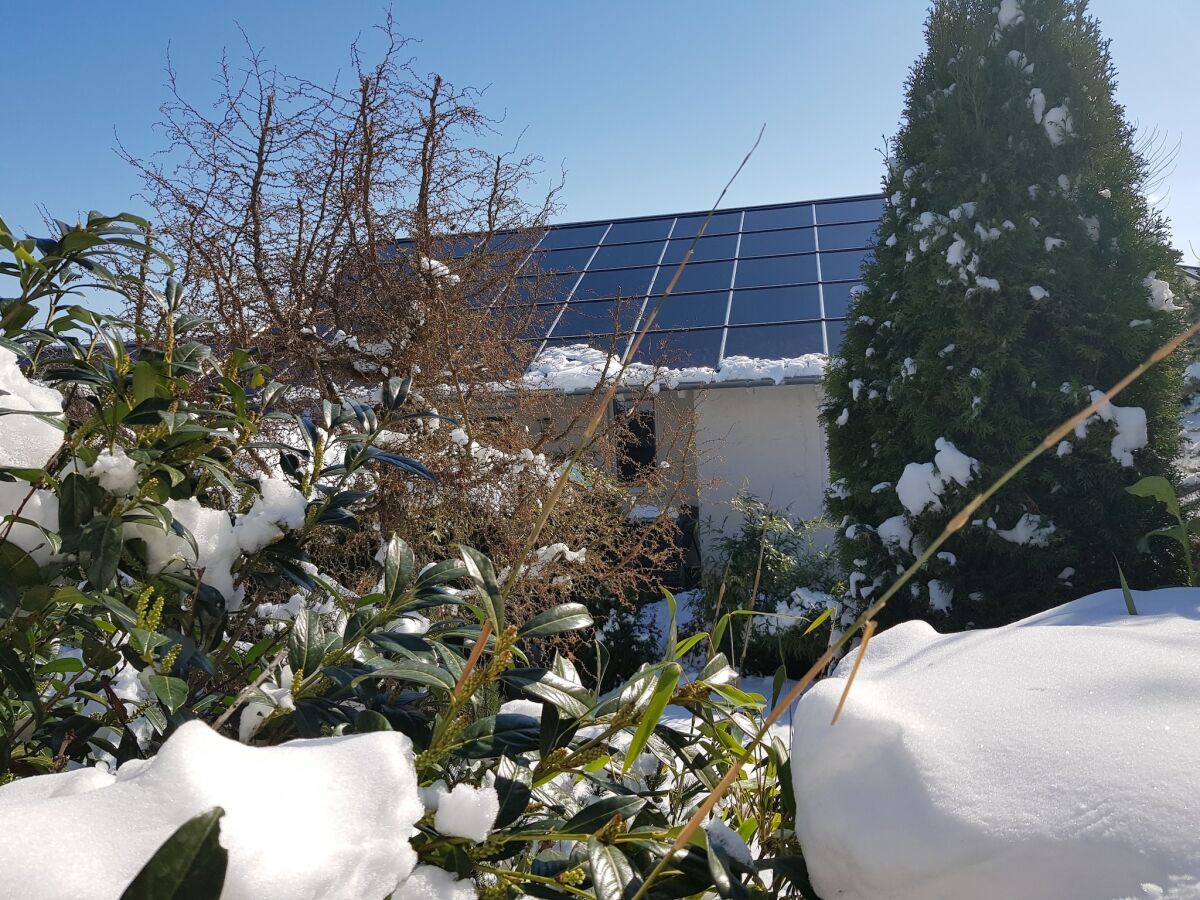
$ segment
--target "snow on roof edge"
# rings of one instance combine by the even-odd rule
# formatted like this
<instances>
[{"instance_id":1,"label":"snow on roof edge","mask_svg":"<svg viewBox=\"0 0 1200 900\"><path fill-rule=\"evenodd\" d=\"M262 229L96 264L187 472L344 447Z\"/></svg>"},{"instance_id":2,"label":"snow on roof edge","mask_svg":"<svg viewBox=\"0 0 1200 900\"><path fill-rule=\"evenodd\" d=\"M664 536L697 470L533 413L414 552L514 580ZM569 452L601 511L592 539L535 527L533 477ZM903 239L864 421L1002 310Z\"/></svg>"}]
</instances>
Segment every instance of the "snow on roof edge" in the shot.
<instances>
[{"instance_id":1,"label":"snow on roof edge","mask_svg":"<svg viewBox=\"0 0 1200 900\"><path fill-rule=\"evenodd\" d=\"M812 353L793 358L769 359L740 356L727 357L719 368L703 367L664 368L634 362L625 369L620 389L626 391L648 387L653 391L721 387L748 387L787 384L816 383L822 381L829 358L823 354ZM620 368L620 358L584 343L544 348L529 365L521 381L522 387L568 394L590 392L602 381L610 381ZM517 386L511 383L496 385L499 390L514 390Z\"/></svg>"}]
</instances>

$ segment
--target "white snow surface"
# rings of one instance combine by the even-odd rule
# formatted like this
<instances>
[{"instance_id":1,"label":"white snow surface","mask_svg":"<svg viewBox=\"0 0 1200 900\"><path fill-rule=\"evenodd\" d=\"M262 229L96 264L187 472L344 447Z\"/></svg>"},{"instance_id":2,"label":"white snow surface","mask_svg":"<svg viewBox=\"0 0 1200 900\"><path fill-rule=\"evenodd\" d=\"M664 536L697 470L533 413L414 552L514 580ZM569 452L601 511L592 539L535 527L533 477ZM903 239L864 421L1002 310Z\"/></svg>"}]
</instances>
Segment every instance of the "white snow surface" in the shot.
<instances>
[{"instance_id":1,"label":"white snow surface","mask_svg":"<svg viewBox=\"0 0 1200 900\"><path fill-rule=\"evenodd\" d=\"M1035 124L1041 124L1044 116L1046 101L1043 91L1039 88L1035 87L1030 92L1027 104L1031 110ZM1033 193L1032 186L1029 192Z\"/></svg>"},{"instance_id":2,"label":"white snow surface","mask_svg":"<svg viewBox=\"0 0 1200 900\"><path fill-rule=\"evenodd\" d=\"M62 444L63 432L50 423L25 413L34 412L61 415L63 408L63 396L55 389L30 382L18 366L16 353L0 346L0 409L17 411L3 417L5 440L0 443L0 467L31 468L43 468Z\"/></svg>"},{"instance_id":3,"label":"white snow surface","mask_svg":"<svg viewBox=\"0 0 1200 900\"><path fill-rule=\"evenodd\" d=\"M978 461L968 456L943 437L935 441L935 455L933 463L908 463L896 484L896 491L901 503L911 515L919 515L930 506L936 511L942 509L940 496L952 481L965 487L978 471Z\"/></svg>"},{"instance_id":4,"label":"white snow surface","mask_svg":"<svg viewBox=\"0 0 1200 900\"><path fill-rule=\"evenodd\" d=\"M1018 0L1001 0L998 12L998 27L1003 30L1024 21L1024 15Z\"/></svg>"},{"instance_id":5,"label":"white snow surface","mask_svg":"<svg viewBox=\"0 0 1200 900\"><path fill-rule=\"evenodd\" d=\"M1151 308L1158 311L1177 311L1181 308L1173 303L1174 295L1168 283L1156 277L1157 273L1153 272L1144 279L1143 283L1149 294L1148 302Z\"/></svg>"},{"instance_id":6,"label":"white snow surface","mask_svg":"<svg viewBox=\"0 0 1200 900\"><path fill-rule=\"evenodd\" d=\"M110 493L119 496L130 496L136 493L138 486L137 465L136 461L127 456L123 448L117 447L111 451L106 448L101 450L94 465L81 468L82 474L96 478L101 488Z\"/></svg>"},{"instance_id":7,"label":"white snow surface","mask_svg":"<svg viewBox=\"0 0 1200 900\"><path fill-rule=\"evenodd\" d=\"M1074 132L1073 123L1069 109L1065 103L1046 111L1042 119L1042 123L1050 143L1054 146L1059 146Z\"/></svg>"},{"instance_id":8,"label":"white snow surface","mask_svg":"<svg viewBox=\"0 0 1200 900\"><path fill-rule=\"evenodd\" d=\"M1133 453L1145 447L1148 442L1147 416L1144 409L1140 407L1121 407L1105 401L1098 409L1097 414L1101 420L1114 424L1116 431L1112 440L1110 451L1112 455L1122 466L1130 467L1134 465ZM1091 391L1092 403L1103 397L1103 393L1099 391Z\"/></svg>"},{"instance_id":9,"label":"white snow surface","mask_svg":"<svg viewBox=\"0 0 1200 900\"><path fill-rule=\"evenodd\" d=\"M1200 589L1172 588L1133 594L1139 616L1128 616L1120 590L1102 591L1002 628L943 635L917 620L884 631L871 642L837 726L829 725L854 655L799 700L793 714L793 774L798 805L797 830L817 893L842 900L1009 900L1087 900L1122 897L1196 897L1200 888L1200 719L1195 714L1196 648L1200 641Z\"/></svg>"},{"instance_id":10,"label":"white snow surface","mask_svg":"<svg viewBox=\"0 0 1200 900\"><path fill-rule=\"evenodd\" d=\"M18 367L16 353L0 346L0 409L18 411L3 417L5 440L0 443L0 468L43 468L62 445L63 432L50 423L23 413L32 412L62 414L63 399L57 390L30 382ZM50 532L58 532L58 499L52 492L32 489L25 481L0 482L0 517L20 512L20 517L36 523ZM37 527L22 523L4 525L9 541L29 553L39 565L47 563L51 555L49 544Z\"/></svg>"},{"instance_id":11,"label":"white snow surface","mask_svg":"<svg viewBox=\"0 0 1200 900\"><path fill-rule=\"evenodd\" d=\"M167 501L165 505L175 520L190 531L196 543L196 551L184 538L151 525L129 525L125 530L128 538L142 538L146 542L148 568L153 572L178 571L187 566L203 571L201 581L217 589L228 600L230 611L241 607L242 589L235 586L232 569L241 554L256 553L283 536L286 530L298 530L304 526L306 500L292 485L280 478L265 478L260 481L260 495L255 498L248 512L233 519L225 510L203 507L196 498Z\"/></svg>"},{"instance_id":12,"label":"white snow surface","mask_svg":"<svg viewBox=\"0 0 1200 900\"><path fill-rule=\"evenodd\" d=\"M734 381L770 381L778 384L789 378L817 378L823 375L827 359L826 355L813 353L794 358L764 359L741 356L724 357L720 368L702 367L668 368L633 362L625 371L622 382L626 386L650 385L653 390L672 389L682 384L710 384ZM607 382L614 378L620 367L620 359L584 343L565 346L547 347L534 359L523 377L524 386L535 389L568 392L591 390L603 380Z\"/></svg>"},{"instance_id":13,"label":"white snow surface","mask_svg":"<svg viewBox=\"0 0 1200 900\"><path fill-rule=\"evenodd\" d=\"M217 805L225 809L219 837L230 858L222 900L353 900L381 898L401 887L395 897L457 896L424 888L429 872L405 892L416 858L407 838L424 811L419 799L410 740L396 731L294 741L275 748L245 747L197 721L182 725L152 760L126 762L114 776L92 769L31 777L0 787L0 830L21 839L0 841L0 899L37 898L41 900L115 900L162 843L186 820ZM69 865L47 864L46 848L61 844L65 829L86 840L86 852L73 853Z\"/></svg>"},{"instance_id":14,"label":"white snow surface","mask_svg":"<svg viewBox=\"0 0 1200 900\"><path fill-rule=\"evenodd\" d=\"M499 813L499 802L497 792L491 787L477 788L461 782L448 792L438 792L434 828L442 834L467 838L479 842L486 841Z\"/></svg>"},{"instance_id":15,"label":"white snow surface","mask_svg":"<svg viewBox=\"0 0 1200 900\"><path fill-rule=\"evenodd\" d=\"M996 530L996 535L1005 540L1020 545L1030 545L1036 547L1045 547L1056 529L1053 523L1047 521L1041 516L1027 512L1022 514L1013 527L1006 530Z\"/></svg>"}]
</instances>

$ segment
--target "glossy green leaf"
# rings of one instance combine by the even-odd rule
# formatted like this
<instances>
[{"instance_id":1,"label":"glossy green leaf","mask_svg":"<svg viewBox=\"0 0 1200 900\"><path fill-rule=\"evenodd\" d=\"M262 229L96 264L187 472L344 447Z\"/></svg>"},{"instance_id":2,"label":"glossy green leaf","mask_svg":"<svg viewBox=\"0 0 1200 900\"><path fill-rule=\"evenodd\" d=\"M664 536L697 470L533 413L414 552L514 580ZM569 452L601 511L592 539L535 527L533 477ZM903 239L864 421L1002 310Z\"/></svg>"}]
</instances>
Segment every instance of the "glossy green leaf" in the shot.
<instances>
[{"instance_id":1,"label":"glossy green leaf","mask_svg":"<svg viewBox=\"0 0 1200 900\"><path fill-rule=\"evenodd\" d=\"M616 816L620 816L627 821L637 814L647 803L645 799L634 795L629 796L611 796L594 801L569 818L560 828L561 833L574 834L582 833L593 834L606 825Z\"/></svg>"},{"instance_id":2,"label":"glossy green leaf","mask_svg":"<svg viewBox=\"0 0 1200 900\"><path fill-rule=\"evenodd\" d=\"M101 589L106 588L116 577L123 547L123 524L120 518L107 517L89 523L85 528L80 539L80 550L88 555L87 576L92 586Z\"/></svg>"},{"instance_id":3,"label":"glossy green leaf","mask_svg":"<svg viewBox=\"0 0 1200 900\"><path fill-rule=\"evenodd\" d=\"M503 633L505 619L504 602L491 561L483 554L470 547L459 546L460 556L469 578L477 584L495 634Z\"/></svg>"},{"instance_id":4,"label":"glossy green leaf","mask_svg":"<svg viewBox=\"0 0 1200 900\"><path fill-rule=\"evenodd\" d=\"M291 633L289 637L288 652L289 662L294 672L302 671L308 676L319 670L324 657L325 645L325 637L320 619L317 613L310 609L302 609L294 619Z\"/></svg>"},{"instance_id":5,"label":"glossy green leaf","mask_svg":"<svg viewBox=\"0 0 1200 900\"><path fill-rule=\"evenodd\" d=\"M135 408L140 403L155 396L158 383L158 376L154 368L149 362L141 361L134 366L131 379L131 385Z\"/></svg>"},{"instance_id":6,"label":"glossy green leaf","mask_svg":"<svg viewBox=\"0 0 1200 900\"><path fill-rule=\"evenodd\" d=\"M1129 615L1138 615L1138 613L1133 596L1122 568L1118 561L1117 568L1120 586L1125 604Z\"/></svg>"},{"instance_id":7,"label":"glossy green leaf","mask_svg":"<svg viewBox=\"0 0 1200 900\"><path fill-rule=\"evenodd\" d=\"M527 810L532 794L532 774L530 769L508 756L501 756L497 764L495 786L500 808L494 827L498 829L509 825L516 821Z\"/></svg>"},{"instance_id":8,"label":"glossy green leaf","mask_svg":"<svg viewBox=\"0 0 1200 900\"><path fill-rule=\"evenodd\" d=\"M1127 492L1136 496L1156 499L1167 507L1173 517L1178 520L1182 518L1174 488L1164 476L1146 476L1130 487L1126 488Z\"/></svg>"},{"instance_id":9,"label":"glossy green leaf","mask_svg":"<svg viewBox=\"0 0 1200 900\"><path fill-rule=\"evenodd\" d=\"M415 566L415 556L410 546L394 533L389 540L385 549L383 565L384 571L384 592L390 601L396 602L410 586Z\"/></svg>"},{"instance_id":10,"label":"glossy green leaf","mask_svg":"<svg viewBox=\"0 0 1200 900\"><path fill-rule=\"evenodd\" d=\"M591 616L586 607L578 603L567 603L556 606L533 617L519 630L519 637L526 639L534 639L564 632L579 630L590 627L594 624Z\"/></svg>"},{"instance_id":11,"label":"glossy green leaf","mask_svg":"<svg viewBox=\"0 0 1200 900\"><path fill-rule=\"evenodd\" d=\"M179 827L155 853L121 895L120 900L219 900L223 889L228 861L228 852L219 844L219 821L225 812L219 806L194 817Z\"/></svg>"},{"instance_id":12,"label":"glossy green leaf","mask_svg":"<svg viewBox=\"0 0 1200 900\"><path fill-rule=\"evenodd\" d=\"M683 671L678 663L671 663L660 672L648 705L641 715L639 725L625 753L625 759L622 771L627 772L641 753L672 697Z\"/></svg>"},{"instance_id":13,"label":"glossy green leaf","mask_svg":"<svg viewBox=\"0 0 1200 900\"><path fill-rule=\"evenodd\" d=\"M590 697L585 689L545 669L527 668L517 668L504 673L500 678L506 683L516 687L533 698L551 703L570 717L577 718L588 713Z\"/></svg>"},{"instance_id":14,"label":"glossy green leaf","mask_svg":"<svg viewBox=\"0 0 1200 900\"><path fill-rule=\"evenodd\" d=\"M803 634L806 636L814 631L832 616L834 611L833 607L829 607L820 614L805 630Z\"/></svg>"},{"instance_id":15,"label":"glossy green leaf","mask_svg":"<svg viewBox=\"0 0 1200 900\"><path fill-rule=\"evenodd\" d=\"M603 843L593 837L588 840L587 849L588 861L592 879L594 893L597 900L630 900L641 886L642 878L630 861L619 848L611 844Z\"/></svg>"},{"instance_id":16,"label":"glossy green leaf","mask_svg":"<svg viewBox=\"0 0 1200 900\"><path fill-rule=\"evenodd\" d=\"M171 714L176 711L186 703L189 691L187 683L179 678L158 674L151 674L148 679L149 687Z\"/></svg>"},{"instance_id":17,"label":"glossy green leaf","mask_svg":"<svg viewBox=\"0 0 1200 900\"><path fill-rule=\"evenodd\" d=\"M391 725L387 718L377 711L369 709L362 709L356 714L354 722L354 732L362 733L393 730Z\"/></svg>"}]
</instances>

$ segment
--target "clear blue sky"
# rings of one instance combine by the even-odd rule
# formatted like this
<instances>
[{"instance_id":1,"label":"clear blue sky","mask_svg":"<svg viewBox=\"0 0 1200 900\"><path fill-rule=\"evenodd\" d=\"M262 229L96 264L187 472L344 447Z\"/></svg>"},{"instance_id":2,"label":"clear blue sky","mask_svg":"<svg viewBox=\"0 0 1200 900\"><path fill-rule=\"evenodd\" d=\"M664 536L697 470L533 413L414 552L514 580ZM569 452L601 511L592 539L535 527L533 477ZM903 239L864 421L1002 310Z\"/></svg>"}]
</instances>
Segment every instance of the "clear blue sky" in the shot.
<instances>
[{"instance_id":1,"label":"clear blue sky","mask_svg":"<svg viewBox=\"0 0 1200 900\"><path fill-rule=\"evenodd\" d=\"M875 191L879 182L883 137L897 128L906 71L922 50L923 0L745 0L737 4L687 0L411 3L397 0L393 8L402 32L422 41L412 48L419 66L461 85L488 86L483 107L503 116L506 145L525 129L521 147L544 157L550 173L566 169L563 220L682 211L708 206L765 121L765 142L726 201L727 205L763 203ZM114 129L134 152L149 153L160 145L150 127L165 96L164 70L168 44L183 87L193 98L206 99L222 48L239 49L238 23L281 69L320 80L346 66L348 43L380 19L384 2L289 0L100 3L66 0L51 15L42 3L9 4L4 16L6 91L0 145L0 213L16 228L40 231L39 203L62 219L87 209L142 211L135 176L114 154ZM1119 97L1138 126L1157 129L1181 148L1163 191L1179 248L1200 247L1200 122L1191 72L1200 26L1200 4L1192 0L1093 0L1120 71Z\"/></svg>"}]
</instances>

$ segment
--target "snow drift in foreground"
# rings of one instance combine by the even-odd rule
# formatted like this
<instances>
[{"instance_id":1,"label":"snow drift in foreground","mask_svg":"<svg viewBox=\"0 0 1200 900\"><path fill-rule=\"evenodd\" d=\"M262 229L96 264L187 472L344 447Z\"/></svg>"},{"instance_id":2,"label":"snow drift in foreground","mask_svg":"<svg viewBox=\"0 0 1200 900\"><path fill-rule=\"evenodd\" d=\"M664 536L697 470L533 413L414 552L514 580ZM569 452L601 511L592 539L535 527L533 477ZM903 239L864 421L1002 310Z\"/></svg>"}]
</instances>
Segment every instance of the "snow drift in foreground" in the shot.
<instances>
[{"instance_id":1,"label":"snow drift in foreground","mask_svg":"<svg viewBox=\"0 0 1200 900\"><path fill-rule=\"evenodd\" d=\"M846 900L1071 898L1200 897L1200 719L1195 712L1200 680L1200 589L1175 588L1134 593L1139 616L1129 616L1119 590L1097 593L1006 627L942 636L923 622L903 623L872 640L838 725L829 724L854 655L798 702L794 715L793 768L798 806L797 828L814 886L821 896Z\"/></svg>"},{"instance_id":2,"label":"snow drift in foreground","mask_svg":"<svg viewBox=\"0 0 1200 900\"><path fill-rule=\"evenodd\" d=\"M186 820L216 805L226 809L220 824L220 843L230 851L223 900L363 900L391 895L397 900L422 900L427 897L474 898L471 883L454 883L449 873L418 866L408 838L424 810L419 798L410 739L393 731L295 741L276 748L248 747L218 735L202 722L185 723L150 762L126 762L114 776L92 768L22 779L0 788L0 891L0 898L60 900L116 898L166 839ZM54 849L70 849L69 861Z\"/></svg>"},{"instance_id":3,"label":"snow drift in foreground","mask_svg":"<svg viewBox=\"0 0 1200 900\"><path fill-rule=\"evenodd\" d=\"M742 356L726 356L718 369L707 367L663 368L641 363L633 363L624 371L623 384L630 387L650 385L653 390L675 388L681 385L702 385L741 381L781 383L788 378L818 378L823 375L827 359L823 354L807 354L799 357L784 359L761 359ZM524 377L525 386L533 389L569 392L592 390L601 380L612 380L620 366L620 358L585 344L575 344L566 346L547 346L531 363Z\"/></svg>"}]
</instances>

